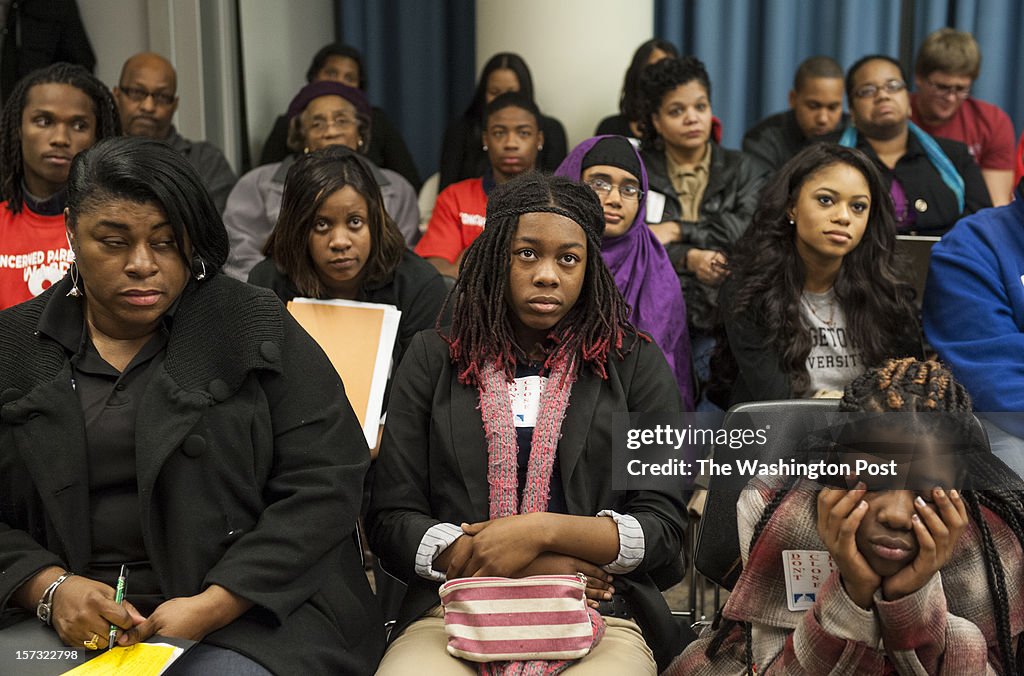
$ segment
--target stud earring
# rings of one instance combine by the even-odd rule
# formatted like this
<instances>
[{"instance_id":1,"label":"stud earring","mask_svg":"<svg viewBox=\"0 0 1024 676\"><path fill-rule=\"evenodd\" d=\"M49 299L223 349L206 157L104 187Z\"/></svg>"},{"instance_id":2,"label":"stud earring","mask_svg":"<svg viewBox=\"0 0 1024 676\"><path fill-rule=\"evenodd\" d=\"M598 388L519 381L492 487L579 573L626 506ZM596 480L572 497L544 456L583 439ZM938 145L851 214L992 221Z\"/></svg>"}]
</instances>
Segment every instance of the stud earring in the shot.
<instances>
[{"instance_id":1,"label":"stud earring","mask_svg":"<svg viewBox=\"0 0 1024 676\"><path fill-rule=\"evenodd\" d=\"M791 218L790 220L789 218L789 224L795 226L795 220Z\"/></svg>"},{"instance_id":2,"label":"stud earring","mask_svg":"<svg viewBox=\"0 0 1024 676\"><path fill-rule=\"evenodd\" d=\"M486 144L482 146L482 150L485 152L489 151L488 150L488 146Z\"/></svg>"}]
</instances>

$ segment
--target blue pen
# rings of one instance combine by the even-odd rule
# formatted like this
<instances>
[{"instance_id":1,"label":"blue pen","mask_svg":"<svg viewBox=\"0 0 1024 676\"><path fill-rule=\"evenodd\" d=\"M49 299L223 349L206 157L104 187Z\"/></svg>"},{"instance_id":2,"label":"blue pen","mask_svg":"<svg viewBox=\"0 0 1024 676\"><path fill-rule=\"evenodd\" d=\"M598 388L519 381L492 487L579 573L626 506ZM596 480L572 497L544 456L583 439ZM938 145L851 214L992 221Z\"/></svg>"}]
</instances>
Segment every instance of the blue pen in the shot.
<instances>
[{"instance_id":1,"label":"blue pen","mask_svg":"<svg viewBox=\"0 0 1024 676\"><path fill-rule=\"evenodd\" d=\"M115 594L115 603L119 605L123 603L126 590L126 581L128 570L125 564L122 564L117 583ZM118 626L111 624L109 631L108 643L107 650L111 649L114 645L116 639Z\"/></svg>"}]
</instances>

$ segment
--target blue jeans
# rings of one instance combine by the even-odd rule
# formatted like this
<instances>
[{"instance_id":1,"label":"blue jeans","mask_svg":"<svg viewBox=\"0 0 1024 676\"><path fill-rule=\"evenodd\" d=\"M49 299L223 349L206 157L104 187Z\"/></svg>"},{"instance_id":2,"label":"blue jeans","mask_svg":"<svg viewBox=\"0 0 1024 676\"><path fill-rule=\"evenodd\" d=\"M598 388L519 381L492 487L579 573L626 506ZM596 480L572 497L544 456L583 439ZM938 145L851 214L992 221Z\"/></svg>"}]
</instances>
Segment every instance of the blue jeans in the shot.
<instances>
[{"instance_id":1,"label":"blue jeans","mask_svg":"<svg viewBox=\"0 0 1024 676\"><path fill-rule=\"evenodd\" d=\"M1024 440L1007 432L992 421L985 418L980 419L988 435L992 452L1019 476L1024 477ZM1002 414L1008 416L1018 416L1021 414Z\"/></svg>"},{"instance_id":2,"label":"blue jeans","mask_svg":"<svg viewBox=\"0 0 1024 676\"><path fill-rule=\"evenodd\" d=\"M691 341L691 355L694 372L700 388L700 395L695 407L697 412L718 412L722 410L708 399L706 395L706 386L711 376L710 360L715 346L715 337L711 334L691 329L690 337Z\"/></svg>"},{"instance_id":3,"label":"blue jeans","mask_svg":"<svg viewBox=\"0 0 1024 676\"><path fill-rule=\"evenodd\" d=\"M166 672L167 676L206 676L214 674L218 676L274 676L271 672L246 656L228 649L202 643L194 646L172 665L170 669Z\"/></svg>"}]
</instances>

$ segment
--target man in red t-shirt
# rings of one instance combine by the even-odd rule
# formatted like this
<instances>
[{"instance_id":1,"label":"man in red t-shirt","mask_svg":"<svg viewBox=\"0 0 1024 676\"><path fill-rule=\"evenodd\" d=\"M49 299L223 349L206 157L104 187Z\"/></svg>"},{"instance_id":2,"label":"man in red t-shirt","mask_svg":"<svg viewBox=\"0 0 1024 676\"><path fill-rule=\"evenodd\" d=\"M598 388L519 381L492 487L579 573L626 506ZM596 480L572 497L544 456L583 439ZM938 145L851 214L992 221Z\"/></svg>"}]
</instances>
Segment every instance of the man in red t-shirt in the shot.
<instances>
[{"instance_id":1,"label":"man in red t-shirt","mask_svg":"<svg viewBox=\"0 0 1024 676\"><path fill-rule=\"evenodd\" d=\"M1006 113L995 105L969 97L972 84L979 74L981 57L979 47L971 34L943 27L928 36L919 49L915 64L916 93L912 95L912 120L930 134L965 143L980 168L994 205L999 206L1010 202L1013 186L1015 132L1012 122Z\"/></svg>"},{"instance_id":2,"label":"man in red t-shirt","mask_svg":"<svg viewBox=\"0 0 1024 676\"><path fill-rule=\"evenodd\" d=\"M467 179L448 186L439 195L425 233L415 248L415 252L433 264L444 276L457 277L463 253L485 228L487 194L494 185L504 183L516 175L534 169L538 152L543 146L543 133L539 129L540 114L535 103L517 92L505 92L494 99L485 108L484 121L485 125L482 142L491 166L490 172L482 178Z\"/></svg>"},{"instance_id":3,"label":"man in red t-shirt","mask_svg":"<svg viewBox=\"0 0 1024 676\"><path fill-rule=\"evenodd\" d=\"M0 209L0 310L32 298L63 277L73 260L64 225L65 186L73 157L102 138L119 134L120 128L112 95L104 85L80 66L59 63L28 75L16 86L0 117L0 128L5 135L0 141L0 157L17 159L10 165L0 166Z\"/></svg>"}]
</instances>

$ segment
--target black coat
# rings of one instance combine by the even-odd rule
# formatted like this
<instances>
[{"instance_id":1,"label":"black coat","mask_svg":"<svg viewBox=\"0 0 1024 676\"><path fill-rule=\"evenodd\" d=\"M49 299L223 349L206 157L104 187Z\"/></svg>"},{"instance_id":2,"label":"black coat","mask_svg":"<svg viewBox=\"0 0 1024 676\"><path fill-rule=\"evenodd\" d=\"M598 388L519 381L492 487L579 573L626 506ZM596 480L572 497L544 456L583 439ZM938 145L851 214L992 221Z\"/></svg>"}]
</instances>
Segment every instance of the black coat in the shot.
<instances>
[{"instance_id":1,"label":"black coat","mask_svg":"<svg viewBox=\"0 0 1024 676\"><path fill-rule=\"evenodd\" d=\"M723 408L752 401L784 400L794 398L792 378L777 346L766 342L767 329L763 310L749 307L743 314L722 310L723 330L718 339L727 341L720 352L726 363L712 362L713 371L717 367L731 383L719 383L717 387L729 386L728 396L720 390L717 403ZM885 324L902 328L903 332L890 346L890 357L895 358L910 356L921 359L924 355L920 328L917 316L909 315L899 320L890 320ZM722 308L732 308L737 291L737 278L726 279L720 290L719 301Z\"/></svg>"},{"instance_id":2,"label":"black coat","mask_svg":"<svg viewBox=\"0 0 1024 676\"><path fill-rule=\"evenodd\" d=\"M393 370L400 363L405 351L415 334L422 330L434 327L443 305L448 289L440 273L430 264L408 249L402 251L402 259L390 280L374 287L361 289L357 301L394 305L402 314L393 353ZM285 304L300 295L290 278L278 269L273 259L266 258L254 267L248 277L248 283L272 289Z\"/></svg>"},{"instance_id":3,"label":"black coat","mask_svg":"<svg viewBox=\"0 0 1024 676\"><path fill-rule=\"evenodd\" d=\"M218 275L200 284L190 283L176 309L164 359L141 398L136 426L136 455L141 527L147 552L165 597L191 596L216 583L253 602L254 607L234 622L208 635L204 641L245 654L278 674L372 674L384 647L382 620L364 574L354 532L369 455L359 425L333 367L271 292ZM84 417L71 381L70 361L62 346L34 330L51 297L71 288L67 277L39 297L0 313L0 580L0 609L9 613L11 594L39 569L55 564L73 571L85 569L91 554Z\"/></svg>"},{"instance_id":4,"label":"black coat","mask_svg":"<svg viewBox=\"0 0 1024 676\"><path fill-rule=\"evenodd\" d=\"M683 240L668 245L666 249L679 277L687 307L688 319L691 325L705 331L711 329L718 290L700 283L694 274L685 268L686 253L693 248L722 251L727 255L752 220L768 170L761 162L742 152L724 148L712 142L708 181L699 209L699 219L695 222L682 222ZM650 191L661 193L666 196L662 221L679 221L681 215L678 203L678 196L667 173L664 151L645 149L641 154L647 169Z\"/></svg>"},{"instance_id":5,"label":"black coat","mask_svg":"<svg viewBox=\"0 0 1024 676\"><path fill-rule=\"evenodd\" d=\"M808 139L798 125L794 111L790 109L764 118L745 133L742 142L742 150L763 162L774 171L778 171L784 164L806 146L822 139ZM839 130L846 127L849 115L843 112L838 126Z\"/></svg>"},{"instance_id":6,"label":"black coat","mask_svg":"<svg viewBox=\"0 0 1024 676\"><path fill-rule=\"evenodd\" d=\"M366 523L371 545L386 569L408 585L391 638L438 603L438 583L415 574L415 553L427 529L439 523L469 523L488 520L487 446L479 406L478 390L458 383L446 343L432 330L416 335L396 375ZM633 515L645 533L646 551L642 564L630 574L616 576L615 588L629 599L648 643L662 668L683 646L679 625L673 619L652 577L679 564L687 517L682 487L677 493L654 491L616 491L612 489L613 468L611 446L613 412L681 410L677 384L660 350L652 343L642 342L622 361L609 357L607 381L584 369L573 386L557 451L568 512L592 517L604 508Z\"/></svg>"}]
</instances>

